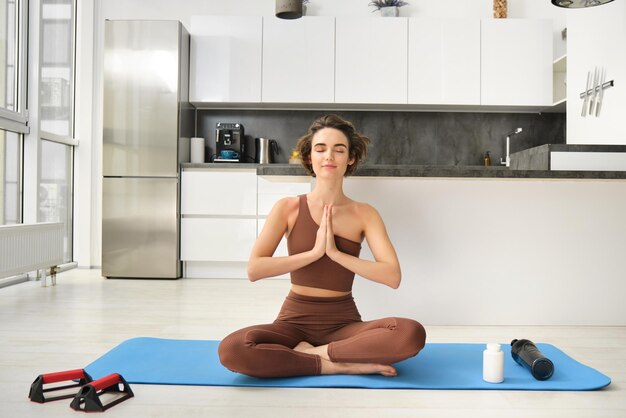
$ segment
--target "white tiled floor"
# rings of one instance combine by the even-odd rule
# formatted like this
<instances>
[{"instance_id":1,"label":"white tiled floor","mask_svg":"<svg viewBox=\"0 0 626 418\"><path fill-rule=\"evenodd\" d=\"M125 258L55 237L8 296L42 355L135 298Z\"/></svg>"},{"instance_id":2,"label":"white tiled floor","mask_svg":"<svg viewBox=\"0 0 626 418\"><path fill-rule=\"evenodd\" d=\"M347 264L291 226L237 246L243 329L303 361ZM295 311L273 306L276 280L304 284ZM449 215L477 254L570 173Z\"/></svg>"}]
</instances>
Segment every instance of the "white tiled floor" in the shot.
<instances>
[{"instance_id":1,"label":"white tiled floor","mask_svg":"<svg viewBox=\"0 0 626 418\"><path fill-rule=\"evenodd\" d=\"M288 282L280 280L267 280L252 284L245 280L215 280L185 279L174 281L108 280L101 278L99 270L79 270L59 274L57 287L41 287L37 281L0 289L0 417L57 417L81 414L70 409L68 400L35 405L27 399L30 384L38 374L83 367L125 339L140 336L198 339L218 339L240 327L273 320L288 289ZM108 417L376 417L604 417L626 417L626 327L434 327L426 325L429 342L470 342L505 341L512 335L528 336L537 341L552 343L580 361L612 377L612 384L603 390L591 392L455 391L251 388L131 385L136 397L105 411Z\"/></svg>"}]
</instances>

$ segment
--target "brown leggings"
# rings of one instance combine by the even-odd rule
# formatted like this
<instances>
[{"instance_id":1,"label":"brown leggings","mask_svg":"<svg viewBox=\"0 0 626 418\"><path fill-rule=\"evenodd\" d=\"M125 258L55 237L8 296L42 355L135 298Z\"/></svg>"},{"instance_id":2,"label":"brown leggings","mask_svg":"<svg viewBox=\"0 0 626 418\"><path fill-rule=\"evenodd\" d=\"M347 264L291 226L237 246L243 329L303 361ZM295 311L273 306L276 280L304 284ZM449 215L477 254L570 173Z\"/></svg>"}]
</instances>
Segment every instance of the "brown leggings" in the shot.
<instances>
[{"instance_id":1,"label":"brown leggings","mask_svg":"<svg viewBox=\"0 0 626 418\"><path fill-rule=\"evenodd\" d=\"M256 325L239 330L227 336L220 344L218 350L221 363L232 371L256 377L281 377L305 375L317 375L321 373L321 361L320 356L292 350L298 343L305 341L315 346L328 344L328 356L334 362L392 364L416 355L424 347L426 334L422 325L411 319L393 317L363 322L351 295L327 298L304 296L290 291L277 318L272 324Z\"/></svg>"}]
</instances>

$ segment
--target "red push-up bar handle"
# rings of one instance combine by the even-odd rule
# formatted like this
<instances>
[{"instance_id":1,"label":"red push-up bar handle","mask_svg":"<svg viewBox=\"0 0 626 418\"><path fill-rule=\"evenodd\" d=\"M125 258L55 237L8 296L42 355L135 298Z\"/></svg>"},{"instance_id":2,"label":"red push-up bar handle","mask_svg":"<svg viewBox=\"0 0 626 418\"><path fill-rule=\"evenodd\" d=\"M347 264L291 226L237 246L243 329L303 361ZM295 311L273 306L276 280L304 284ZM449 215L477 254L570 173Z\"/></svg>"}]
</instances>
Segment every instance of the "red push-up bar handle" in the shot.
<instances>
[{"instance_id":1,"label":"red push-up bar handle","mask_svg":"<svg viewBox=\"0 0 626 418\"><path fill-rule=\"evenodd\" d=\"M53 383L70 380L77 379L81 379L85 378L85 373L83 369L74 369L76 370L71 370L60 372L51 373L42 375L43 384Z\"/></svg>"},{"instance_id":2,"label":"red push-up bar handle","mask_svg":"<svg viewBox=\"0 0 626 418\"><path fill-rule=\"evenodd\" d=\"M121 382L121 377L118 373L114 373L107 376L105 376L88 384L93 387L97 391L113 386L113 385Z\"/></svg>"}]
</instances>

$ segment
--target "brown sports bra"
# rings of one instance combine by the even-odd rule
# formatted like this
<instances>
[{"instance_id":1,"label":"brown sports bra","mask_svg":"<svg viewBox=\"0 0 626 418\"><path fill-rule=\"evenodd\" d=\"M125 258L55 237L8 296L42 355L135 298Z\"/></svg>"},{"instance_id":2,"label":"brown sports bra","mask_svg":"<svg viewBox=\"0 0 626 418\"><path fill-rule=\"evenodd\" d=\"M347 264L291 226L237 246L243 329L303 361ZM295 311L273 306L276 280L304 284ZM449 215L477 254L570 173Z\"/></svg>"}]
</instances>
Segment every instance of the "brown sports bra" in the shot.
<instances>
[{"instance_id":1,"label":"brown sports bra","mask_svg":"<svg viewBox=\"0 0 626 418\"><path fill-rule=\"evenodd\" d=\"M332 260L325 254L323 257L310 264L291 272L291 283L299 285L330 290L347 292L351 291L355 274ZM300 195L299 200L299 213L294 225L287 238L288 254L292 255L311 250L314 246L319 225L312 218L308 205L306 195ZM360 253L361 244L357 242L335 235L335 242L338 249L343 252L358 257Z\"/></svg>"}]
</instances>

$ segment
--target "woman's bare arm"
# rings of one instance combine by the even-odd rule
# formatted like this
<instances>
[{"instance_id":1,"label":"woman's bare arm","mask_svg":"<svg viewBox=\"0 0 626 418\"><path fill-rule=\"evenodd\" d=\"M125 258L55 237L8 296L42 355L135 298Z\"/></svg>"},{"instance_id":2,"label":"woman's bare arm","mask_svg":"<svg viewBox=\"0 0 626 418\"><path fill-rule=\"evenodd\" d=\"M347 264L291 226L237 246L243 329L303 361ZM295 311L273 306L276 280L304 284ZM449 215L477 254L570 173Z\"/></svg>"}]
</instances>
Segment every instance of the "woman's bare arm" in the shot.
<instances>
[{"instance_id":1,"label":"woman's bare arm","mask_svg":"<svg viewBox=\"0 0 626 418\"><path fill-rule=\"evenodd\" d=\"M401 270L396 253L387 233L383 220L375 209L367 204L360 209L363 220L365 237L374 257L374 261L366 260L341 252L335 247L332 223L332 208L327 213L327 233L326 254L333 260L349 270L365 278L388 286L395 289L399 287L401 279Z\"/></svg>"},{"instance_id":2,"label":"woman's bare arm","mask_svg":"<svg viewBox=\"0 0 626 418\"><path fill-rule=\"evenodd\" d=\"M276 249L288 228L288 220L290 216L297 208L299 198L283 198L275 204L267 218L264 226L252 249L247 268L248 278L252 281L284 274L291 272L307 265L322 257L325 253L326 231L326 220L321 224L317 234L315 246L311 250L294 255L274 257L273 255Z\"/></svg>"}]
</instances>

